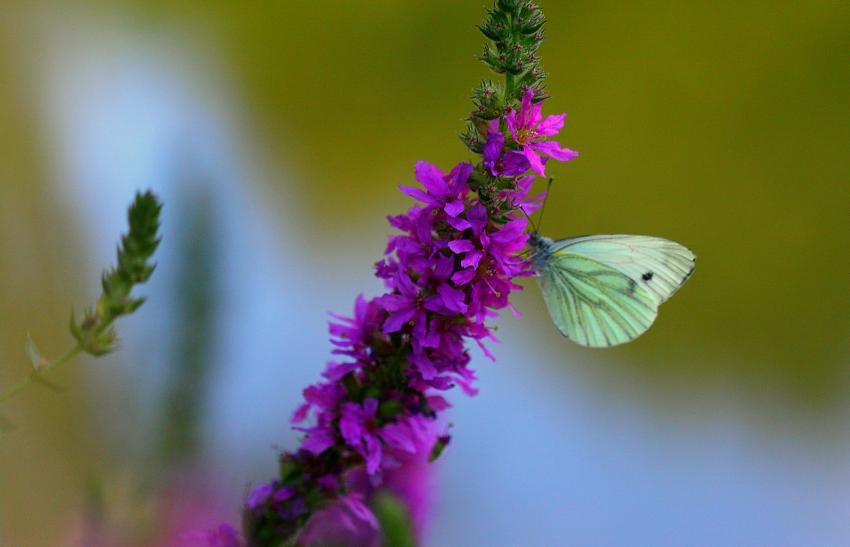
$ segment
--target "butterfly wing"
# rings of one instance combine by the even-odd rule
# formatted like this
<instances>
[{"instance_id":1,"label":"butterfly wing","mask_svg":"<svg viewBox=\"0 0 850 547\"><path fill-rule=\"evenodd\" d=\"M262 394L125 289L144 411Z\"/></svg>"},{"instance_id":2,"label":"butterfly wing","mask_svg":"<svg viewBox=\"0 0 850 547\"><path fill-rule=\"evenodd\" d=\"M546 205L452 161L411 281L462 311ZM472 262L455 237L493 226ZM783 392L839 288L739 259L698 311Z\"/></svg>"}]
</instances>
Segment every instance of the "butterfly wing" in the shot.
<instances>
[{"instance_id":1,"label":"butterfly wing","mask_svg":"<svg viewBox=\"0 0 850 547\"><path fill-rule=\"evenodd\" d=\"M696 257L689 249L678 243L662 238L650 236L618 235L596 235L566 239L555 242L553 249L557 252L562 250L582 255L599 261L620 271L647 289L655 298L659 305L675 293L690 276L694 270Z\"/></svg>"},{"instance_id":2,"label":"butterfly wing","mask_svg":"<svg viewBox=\"0 0 850 547\"><path fill-rule=\"evenodd\" d=\"M656 318L658 306L672 295L691 274L695 258L689 249L660 237L613 235L609 236L590 236L561 240L553 243L549 249L549 258L540 270L540 285L552 319L562 334L579 344L588 347L610 347L631 341L647 331Z\"/></svg>"}]
</instances>

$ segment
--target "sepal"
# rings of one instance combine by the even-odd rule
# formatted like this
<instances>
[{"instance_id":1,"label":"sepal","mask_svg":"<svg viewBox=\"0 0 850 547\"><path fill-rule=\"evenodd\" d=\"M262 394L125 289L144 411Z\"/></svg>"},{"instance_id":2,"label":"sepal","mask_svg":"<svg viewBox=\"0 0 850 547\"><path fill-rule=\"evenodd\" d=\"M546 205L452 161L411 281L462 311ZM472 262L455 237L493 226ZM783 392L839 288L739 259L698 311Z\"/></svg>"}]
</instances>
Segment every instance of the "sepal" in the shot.
<instances>
[{"instance_id":1,"label":"sepal","mask_svg":"<svg viewBox=\"0 0 850 547\"><path fill-rule=\"evenodd\" d=\"M30 334L28 332L25 344L25 351L33 367L33 371L37 372L44 369L49 363L47 359L43 357L33 340Z\"/></svg>"}]
</instances>

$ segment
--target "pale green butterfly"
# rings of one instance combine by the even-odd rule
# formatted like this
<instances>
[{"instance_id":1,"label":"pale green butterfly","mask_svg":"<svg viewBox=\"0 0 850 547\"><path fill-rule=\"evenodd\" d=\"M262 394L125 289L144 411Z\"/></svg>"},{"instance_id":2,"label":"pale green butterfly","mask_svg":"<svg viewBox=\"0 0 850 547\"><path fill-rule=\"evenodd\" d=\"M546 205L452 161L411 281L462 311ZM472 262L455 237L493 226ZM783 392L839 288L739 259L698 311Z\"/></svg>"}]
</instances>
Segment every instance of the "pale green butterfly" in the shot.
<instances>
[{"instance_id":1,"label":"pale green butterfly","mask_svg":"<svg viewBox=\"0 0 850 547\"><path fill-rule=\"evenodd\" d=\"M585 236L555 241L539 235L535 230L529 241L532 250L531 261L538 276L539 283L552 320L563 335L582 346L595 348L616 346L633 340L648 330L657 316L658 306L675 293L693 272L696 258L690 250L678 243L657 237L626 235L601 235Z\"/></svg>"}]
</instances>

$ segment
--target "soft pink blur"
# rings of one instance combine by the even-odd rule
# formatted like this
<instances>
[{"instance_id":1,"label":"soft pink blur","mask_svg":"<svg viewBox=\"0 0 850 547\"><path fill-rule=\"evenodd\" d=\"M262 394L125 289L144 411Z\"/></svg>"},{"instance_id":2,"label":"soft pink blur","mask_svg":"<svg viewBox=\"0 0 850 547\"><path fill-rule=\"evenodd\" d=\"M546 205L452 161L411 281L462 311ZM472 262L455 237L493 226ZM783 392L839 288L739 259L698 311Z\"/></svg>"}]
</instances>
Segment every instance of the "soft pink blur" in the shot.
<instances>
[{"instance_id":1,"label":"soft pink blur","mask_svg":"<svg viewBox=\"0 0 850 547\"><path fill-rule=\"evenodd\" d=\"M223 489L216 485L212 474L196 471L189 471L175 477L155 495L139 499L127 494L128 499L116 500L106 499L104 511L89 510L77 517L71 525L66 541L62 545L69 547L107 547L143 545L147 547L198 547L208 545L197 532L215 529L221 522L238 522L238 505L224 493ZM115 511L116 506L130 507L134 514L146 514L148 518L141 525L135 520L130 522L122 521L120 513Z\"/></svg>"},{"instance_id":2,"label":"soft pink blur","mask_svg":"<svg viewBox=\"0 0 850 547\"><path fill-rule=\"evenodd\" d=\"M426 533L435 497L434 464L428 461L428 454L420 453L401 460L398 468L386 472L380 489L372 488L364 468L355 470L347 476L349 488L354 491L363 493L367 502L374 499L381 492L388 492L396 496L406 507L419 545ZM298 542L302 545L310 545L314 543L337 545L355 545L365 547L381 547L382 537L380 532L361 519L353 518L349 510L341 504L336 504L314 515Z\"/></svg>"}]
</instances>

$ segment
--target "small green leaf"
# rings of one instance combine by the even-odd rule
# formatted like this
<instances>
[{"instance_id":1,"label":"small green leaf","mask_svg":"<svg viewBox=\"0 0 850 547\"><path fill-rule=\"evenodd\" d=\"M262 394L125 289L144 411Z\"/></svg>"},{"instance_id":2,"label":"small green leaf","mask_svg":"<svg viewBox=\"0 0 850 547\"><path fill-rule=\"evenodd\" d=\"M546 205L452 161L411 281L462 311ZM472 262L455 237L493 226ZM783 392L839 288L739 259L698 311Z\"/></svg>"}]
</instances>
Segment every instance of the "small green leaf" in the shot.
<instances>
[{"instance_id":1,"label":"small green leaf","mask_svg":"<svg viewBox=\"0 0 850 547\"><path fill-rule=\"evenodd\" d=\"M76 319L74 311L72 309L69 324L69 329L73 338L78 342L82 343L82 339L83 335L81 327L78 323Z\"/></svg>"},{"instance_id":2,"label":"small green leaf","mask_svg":"<svg viewBox=\"0 0 850 547\"><path fill-rule=\"evenodd\" d=\"M397 497L387 492L381 492L375 498L372 504L372 508L380 524L383 537L383 546L388 547L415 547L416 543L414 530L408 509Z\"/></svg>"},{"instance_id":3,"label":"small green leaf","mask_svg":"<svg viewBox=\"0 0 850 547\"><path fill-rule=\"evenodd\" d=\"M439 437L438 437L435 443L429 456L429 462L433 462L439 458L446 447L449 443L451 438L449 435L444 435Z\"/></svg>"}]
</instances>

